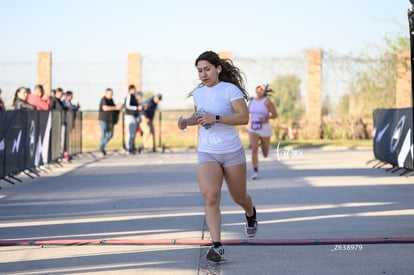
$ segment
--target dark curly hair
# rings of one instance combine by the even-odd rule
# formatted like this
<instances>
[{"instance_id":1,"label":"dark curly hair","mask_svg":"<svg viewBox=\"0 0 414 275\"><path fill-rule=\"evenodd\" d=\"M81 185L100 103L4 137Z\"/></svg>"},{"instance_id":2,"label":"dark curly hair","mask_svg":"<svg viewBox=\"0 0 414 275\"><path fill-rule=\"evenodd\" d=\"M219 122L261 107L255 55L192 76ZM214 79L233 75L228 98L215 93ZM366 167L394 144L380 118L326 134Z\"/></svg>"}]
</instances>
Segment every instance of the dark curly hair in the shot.
<instances>
[{"instance_id":1,"label":"dark curly hair","mask_svg":"<svg viewBox=\"0 0 414 275\"><path fill-rule=\"evenodd\" d=\"M207 51L199 55L195 62L195 66L197 66L198 62L202 60L207 61L217 68L218 66L222 66L222 70L219 76L219 81L229 82L237 86L242 92L245 99L247 100L249 99L247 90L245 89L245 85L243 77L241 72L238 67L234 66L234 65L231 59L225 59L221 58L218 54L212 51ZM196 88L203 86L205 84L201 83ZM189 96L193 96L194 89L189 95Z\"/></svg>"}]
</instances>

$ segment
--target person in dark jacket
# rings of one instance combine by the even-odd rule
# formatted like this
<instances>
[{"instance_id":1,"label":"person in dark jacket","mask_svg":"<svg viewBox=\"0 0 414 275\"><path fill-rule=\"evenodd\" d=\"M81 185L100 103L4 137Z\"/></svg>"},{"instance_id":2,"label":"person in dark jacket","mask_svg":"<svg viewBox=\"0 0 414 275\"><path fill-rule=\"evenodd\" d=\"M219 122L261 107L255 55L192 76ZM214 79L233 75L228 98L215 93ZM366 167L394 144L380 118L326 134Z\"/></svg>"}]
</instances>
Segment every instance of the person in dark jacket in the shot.
<instances>
[{"instance_id":1,"label":"person in dark jacket","mask_svg":"<svg viewBox=\"0 0 414 275\"><path fill-rule=\"evenodd\" d=\"M106 155L105 146L109 142L113 135L113 129L119 115L119 111L123 108L123 105L115 105L113 98L113 91L111 88L107 88L105 92L105 96L101 100L99 106L99 111L98 118L101 131L101 136L99 148L103 155Z\"/></svg>"},{"instance_id":2,"label":"person in dark jacket","mask_svg":"<svg viewBox=\"0 0 414 275\"><path fill-rule=\"evenodd\" d=\"M0 113L2 113L6 112L6 110L4 102L1 96L1 92L2 92L0 88Z\"/></svg>"},{"instance_id":3,"label":"person in dark jacket","mask_svg":"<svg viewBox=\"0 0 414 275\"><path fill-rule=\"evenodd\" d=\"M53 90L53 96L51 104L52 110L65 111L69 109L64 105L64 104L62 101L63 97L62 99L64 92L63 94L63 89L59 87L58 89Z\"/></svg>"},{"instance_id":4,"label":"person in dark jacket","mask_svg":"<svg viewBox=\"0 0 414 275\"><path fill-rule=\"evenodd\" d=\"M73 100L74 95L72 91L66 91L65 96L61 101L66 106L69 111L77 111L81 108L80 107L79 103L76 104L72 103L72 98Z\"/></svg>"},{"instance_id":5,"label":"person in dark jacket","mask_svg":"<svg viewBox=\"0 0 414 275\"><path fill-rule=\"evenodd\" d=\"M67 151L67 135L66 130L67 132L66 125L66 112L68 109L63 103L62 101L64 93L62 88L58 87L57 89L53 90L53 96L51 102L51 109L55 111L61 111L62 113L61 128L61 153L68 162L70 159L69 153Z\"/></svg>"},{"instance_id":6,"label":"person in dark jacket","mask_svg":"<svg viewBox=\"0 0 414 275\"><path fill-rule=\"evenodd\" d=\"M27 90L25 87L21 87L17 89L13 100L13 106L15 110L23 109L24 110L34 110L35 108L36 107L32 105L27 102L28 94Z\"/></svg>"},{"instance_id":7,"label":"person in dark jacket","mask_svg":"<svg viewBox=\"0 0 414 275\"><path fill-rule=\"evenodd\" d=\"M141 122L140 127L143 132L143 146L145 149L149 149L155 152L155 135L154 126L153 122L157 108L159 103L162 99L162 94L158 94L153 96L145 101L141 118Z\"/></svg>"}]
</instances>

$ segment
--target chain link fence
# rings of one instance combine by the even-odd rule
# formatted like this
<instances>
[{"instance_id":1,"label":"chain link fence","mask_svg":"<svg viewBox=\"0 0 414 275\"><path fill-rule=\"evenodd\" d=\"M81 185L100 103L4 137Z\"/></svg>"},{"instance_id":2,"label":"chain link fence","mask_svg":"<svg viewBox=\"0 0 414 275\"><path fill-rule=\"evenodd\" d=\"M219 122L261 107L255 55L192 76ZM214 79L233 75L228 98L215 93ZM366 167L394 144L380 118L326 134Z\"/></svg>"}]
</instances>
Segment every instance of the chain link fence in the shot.
<instances>
[{"instance_id":1,"label":"chain link fence","mask_svg":"<svg viewBox=\"0 0 414 275\"><path fill-rule=\"evenodd\" d=\"M160 104L159 109L162 113L162 126L169 130L160 130L159 134L164 141L171 136L177 138L171 146L182 143L177 139L187 140L186 147L194 146L194 137L192 132L188 132L182 137L182 133L174 132L168 124L175 124L177 118L193 109L192 99L187 96L198 83L197 71L194 66L194 57L173 57L151 56L143 54L142 59L142 90L146 95L158 93L163 94L163 100ZM366 70L376 62L383 62L383 60L369 60L350 55L342 55L324 50L322 61L322 82L321 99L323 103L323 138L369 138L372 121L372 117L351 116L337 116L338 104L342 96L350 93L352 85L356 77ZM97 111L100 100L104 94L105 89L109 87L114 90L114 100L117 105L123 102L127 92L127 56L120 61L101 62L85 61L67 61L52 57L52 88L62 87L65 91L70 90L74 92L74 103L79 103L83 111ZM247 88L251 96L255 96L254 87L263 83L272 83L277 76L284 75L295 75L300 81L300 89L304 106L306 101L306 91L307 59L306 50L287 56L269 56L249 57L235 54L231 57L234 63L245 75ZM16 89L21 86L33 88L36 83L37 73L37 65L34 59L26 62L0 62L0 87L6 107L10 109ZM276 139L291 138L300 138L301 121L285 121L277 120L274 124ZM84 123L94 124L88 121L89 116L95 122L95 115L85 113ZM87 140L99 140L99 137L92 137L88 134Z\"/></svg>"}]
</instances>

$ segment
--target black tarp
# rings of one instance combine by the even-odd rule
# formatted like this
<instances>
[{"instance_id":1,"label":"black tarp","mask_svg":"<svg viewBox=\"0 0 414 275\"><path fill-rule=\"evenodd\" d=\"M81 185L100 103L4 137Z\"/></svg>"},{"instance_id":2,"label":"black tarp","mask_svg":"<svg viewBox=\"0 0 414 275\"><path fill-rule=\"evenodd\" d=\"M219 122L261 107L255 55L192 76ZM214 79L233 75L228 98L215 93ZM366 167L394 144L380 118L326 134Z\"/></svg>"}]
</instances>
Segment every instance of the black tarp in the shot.
<instances>
[{"instance_id":1,"label":"black tarp","mask_svg":"<svg viewBox=\"0 0 414 275\"><path fill-rule=\"evenodd\" d=\"M59 111L39 111L11 110L0 114L0 179L10 175L14 174L55 161L63 157L64 144L69 144L73 149L70 156L81 152L82 138L82 112L76 112L69 120L69 126L70 134L64 134L65 126L63 113ZM71 118L77 118L76 120Z\"/></svg>"},{"instance_id":2,"label":"black tarp","mask_svg":"<svg viewBox=\"0 0 414 275\"><path fill-rule=\"evenodd\" d=\"M382 161L389 163L397 167L411 169L409 170L414 170L413 154L413 112L412 108L402 108L400 109L376 109L374 112L374 139L373 146L375 158Z\"/></svg>"}]
</instances>

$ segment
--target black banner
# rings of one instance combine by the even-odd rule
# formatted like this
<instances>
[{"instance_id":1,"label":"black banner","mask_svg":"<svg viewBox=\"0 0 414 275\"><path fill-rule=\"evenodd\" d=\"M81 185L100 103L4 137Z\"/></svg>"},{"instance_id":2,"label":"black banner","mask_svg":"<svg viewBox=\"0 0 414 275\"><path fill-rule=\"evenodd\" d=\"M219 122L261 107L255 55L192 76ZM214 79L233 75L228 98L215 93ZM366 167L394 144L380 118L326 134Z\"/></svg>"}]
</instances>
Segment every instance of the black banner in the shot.
<instances>
[{"instance_id":1,"label":"black banner","mask_svg":"<svg viewBox=\"0 0 414 275\"><path fill-rule=\"evenodd\" d=\"M413 150L413 108L404 108L402 109L378 109L374 110L374 154L376 158L400 168L406 168L414 171Z\"/></svg>"},{"instance_id":2,"label":"black banner","mask_svg":"<svg viewBox=\"0 0 414 275\"><path fill-rule=\"evenodd\" d=\"M410 1L412 5L411 9L408 10L409 33L410 41L410 52L411 60L410 64L411 68L411 85L412 99L411 97L412 102L412 106L414 109L414 69L413 71L414 65L414 4L413 6L414 1L410 0ZM412 119L414 120L414 111ZM414 132L413 134L413 139L414 137Z\"/></svg>"},{"instance_id":3,"label":"black banner","mask_svg":"<svg viewBox=\"0 0 414 275\"><path fill-rule=\"evenodd\" d=\"M73 154L74 150L73 151L72 137L72 133L74 129L74 112L70 111L69 110L66 114L66 119L65 136L65 140L64 151L68 152L69 154Z\"/></svg>"},{"instance_id":4,"label":"black banner","mask_svg":"<svg viewBox=\"0 0 414 275\"><path fill-rule=\"evenodd\" d=\"M57 111L37 111L13 110L0 114L0 179L10 175L14 174L58 160L63 157L63 150L70 144L71 149L70 155L81 153L82 139L82 112L74 112L69 120L69 134L66 133L65 128L64 113Z\"/></svg>"},{"instance_id":5,"label":"black banner","mask_svg":"<svg viewBox=\"0 0 414 275\"><path fill-rule=\"evenodd\" d=\"M6 134L7 132L6 117L3 113L3 115L0 114L0 178L2 178L6 176L5 171L5 162L6 164L5 152Z\"/></svg>"},{"instance_id":6,"label":"black banner","mask_svg":"<svg viewBox=\"0 0 414 275\"><path fill-rule=\"evenodd\" d=\"M26 154L25 161L26 161L25 166L27 168L31 168L35 166L35 157L36 147L38 143L39 127L39 116L37 111L26 111L27 117L27 138L26 136L27 142L24 144L27 146L25 152L26 150Z\"/></svg>"},{"instance_id":7,"label":"black banner","mask_svg":"<svg viewBox=\"0 0 414 275\"><path fill-rule=\"evenodd\" d=\"M72 126L70 131L69 138L70 145L68 149L70 155L82 153L82 147L81 149L82 143L82 112L73 112L72 115L73 115L73 119Z\"/></svg>"},{"instance_id":8,"label":"black banner","mask_svg":"<svg viewBox=\"0 0 414 275\"><path fill-rule=\"evenodd\" d=\"M58 159L63 157L64 135L64 133L62 138L62 131L64 131L64 118L62 112L58 111L52 111L52 118L51 139L51 143L50 141L51 146L50 151L51 149L51 160L54 161Z\"/></svg>"},{"instance_id":9,"label":"black banner","mask_svg":"<svg viewBox=\"0 0 414 275\"><path fill-rule=\"evenodd\" d=\"M37 166L49 163L50 161L50 156L49 152L50 146L50 140L52 121L52 115L50 111L38 111L38 130L39 128L38 134L35 153L34 166Z\"/></svg>"},{"instance_id":10,"label":"black banner","mask_svg":"<svg viewBox=\"0 0 414 275\"><path fill-rule=\"evenodd\" d=\"M6 127L5 144L5 157L6 163L4 173L5 175L17 173L25 170L26 166L27 144L26 142L27 138L27 132L28 118L27 111L21 110L17 110L4 113L6 119L5 123Z\"/></svg>"}]
</instances>

